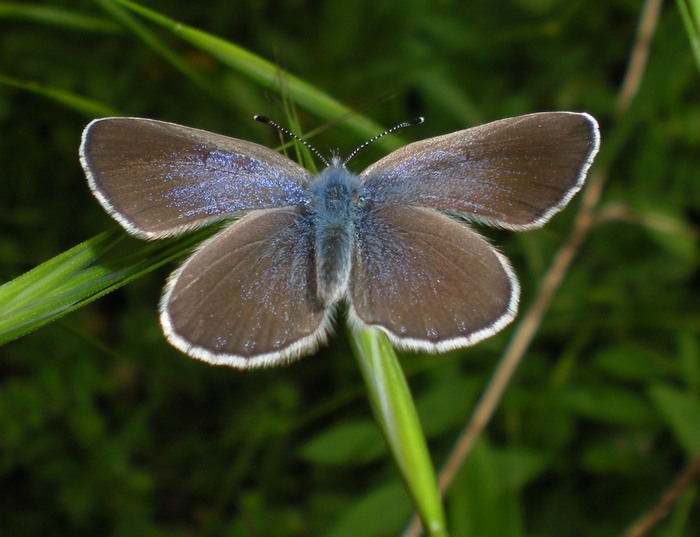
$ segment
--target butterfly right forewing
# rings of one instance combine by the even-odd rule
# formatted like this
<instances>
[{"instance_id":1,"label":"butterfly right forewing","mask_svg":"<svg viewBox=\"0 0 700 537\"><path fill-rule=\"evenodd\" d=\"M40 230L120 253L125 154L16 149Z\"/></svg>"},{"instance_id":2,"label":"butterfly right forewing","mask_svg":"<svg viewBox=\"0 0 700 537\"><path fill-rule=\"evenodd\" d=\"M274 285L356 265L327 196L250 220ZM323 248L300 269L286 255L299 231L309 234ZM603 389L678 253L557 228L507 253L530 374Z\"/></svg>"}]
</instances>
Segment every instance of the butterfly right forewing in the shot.
<instances>
[{"instance_id":1,"label":"butterfly right forewing","mask_svg":"<svg viewBox=\"0 0 700 537\"><path fill-rule=\"evenodd\" d=\"M480 221L512 229L527 229L539 227L565 206L583 184L586 174L599 147L599 135L597 121L588 114L568 112L544 112L504 119L453 133L413 143L391 153L363 171L361 175L367 197L377 202L429 207L448 212L456 212Z\"/></svg>"}]
</instances>

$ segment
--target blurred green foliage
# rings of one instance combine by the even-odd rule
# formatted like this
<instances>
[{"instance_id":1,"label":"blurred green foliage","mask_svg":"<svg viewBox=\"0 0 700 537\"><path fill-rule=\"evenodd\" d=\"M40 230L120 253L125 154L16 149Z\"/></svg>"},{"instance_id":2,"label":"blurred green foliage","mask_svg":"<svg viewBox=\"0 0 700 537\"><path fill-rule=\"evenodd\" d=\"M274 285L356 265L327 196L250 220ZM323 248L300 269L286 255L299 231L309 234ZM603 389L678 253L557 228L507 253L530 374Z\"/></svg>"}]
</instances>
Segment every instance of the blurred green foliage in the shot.
<instances>
[{"instance_id":1,"label":"blurred green foliage","mask_svg":"<svg viewBox=\"0 0 700 537\"><path fill-rule=\"evenodd\" d=\"M650 508L700 448L700 334L698 230L700 219L700 77L681 17L672 2L663 9L640 91L625 116L615 117L614 105L634 39L640 6L636 1L509 0L501 2L270 0L144 2L150 9L222 37L275 63L385 126L422 114L428 121L403 133L404 138L423 138L498 118L541 110L587 110L600 119L604 143L598 163L610 171L597 225L583 247L490 426L478 442L446 498L451 536L615 536ZM155 306L170 266L151 273L52 324L0 348L0 535L219 536L397 536L411 513L410 503L369 412L359 372L340 321L337 337L316 355L284 368L247 372L205 366L170 349L161 335ZM275 132L250 120L254 113L283 117L280 98L159 28L139 20L169 46L177 65L139 38L98 1L54 0L34 3L0 3L0 283L9 280L105 230L117 227L90 195L76 157L81 129L95 114L112 113L154 117L276 146ZM512 328L476 347L442 356L405 355L402 360L416 398L436 466L444 461L512 332ZM567 239L578 199L544 229L522 235L484 229L512 260L523 285L523 308L528 306L555 251ZM700 503L696 482L652 535L667 537L698 535ZM323 151L338 148L344 155L364 140L334 126L312 140ZM357 169L383 155L382 147L372 146L352 162ZM324 123L307 110L299 110L301 126L308 132ZM141 242L127 238L122 247L142 248Z\"/></svg>"}]
</instances>

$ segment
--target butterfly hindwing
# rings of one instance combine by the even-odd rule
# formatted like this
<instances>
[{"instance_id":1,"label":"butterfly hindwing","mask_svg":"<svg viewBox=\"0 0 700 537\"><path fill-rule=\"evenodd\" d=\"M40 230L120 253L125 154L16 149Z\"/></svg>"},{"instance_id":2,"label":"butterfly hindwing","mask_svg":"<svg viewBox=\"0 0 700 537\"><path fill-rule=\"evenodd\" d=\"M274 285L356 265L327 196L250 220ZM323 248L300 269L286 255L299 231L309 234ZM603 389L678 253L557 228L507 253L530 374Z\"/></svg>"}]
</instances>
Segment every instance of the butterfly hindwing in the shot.
<instances>
[{"instance_id":1,"label":"butterfly hindwing","mask_svg":"<svg viewBox=\"0 0 700 537\"><path fill-rule=\"evenodd\" d=\"M518 282L508 262L483 238L460 223L431 209L376 204L359 220L349 287L350 317L352 321L381 328L387 333L394 344L401 348L439 352L473 344L495 333L510 322L515 315L519 294Z\"/></svg>"},{"instance_id":2,"label":"butterfly hindwing","mask_svg":"<svg viewBox=\"0 0 700 537\"><path fill-rule=\"evenodd\" d=\"M313 246L313 226L297 207L254 211L227 227L205 243L171 277L161 301L161 322L167 337L176 347L190 355L208 362L244 368L283 362L313 351L326 338L330 313L317 298Z\"/></svg>"}]
</instances>

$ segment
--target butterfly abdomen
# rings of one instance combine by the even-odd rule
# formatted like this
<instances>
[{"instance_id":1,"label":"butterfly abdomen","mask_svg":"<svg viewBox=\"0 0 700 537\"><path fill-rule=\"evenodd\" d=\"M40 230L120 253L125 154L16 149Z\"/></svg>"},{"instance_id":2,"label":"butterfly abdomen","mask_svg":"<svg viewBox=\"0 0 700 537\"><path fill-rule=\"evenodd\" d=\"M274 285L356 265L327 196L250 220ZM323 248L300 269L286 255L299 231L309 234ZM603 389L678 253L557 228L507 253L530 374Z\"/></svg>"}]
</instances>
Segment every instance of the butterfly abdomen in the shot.
<instances>
[{"instance_id":1,"label":"butterfly abdomen","mask_svg":"<svg viewBox=\"0 0 700 537\"><path fill-rule=\"evenodd\" d=\"M316 274L318 295L324 305L330 305L342 298L346 291L349 277L354 235L353 219L361 193L362 185L356 176L340 165L334 165L321 172L312 185L312 211L316 219L315 240Z\"/></svg>"}]
</instances>

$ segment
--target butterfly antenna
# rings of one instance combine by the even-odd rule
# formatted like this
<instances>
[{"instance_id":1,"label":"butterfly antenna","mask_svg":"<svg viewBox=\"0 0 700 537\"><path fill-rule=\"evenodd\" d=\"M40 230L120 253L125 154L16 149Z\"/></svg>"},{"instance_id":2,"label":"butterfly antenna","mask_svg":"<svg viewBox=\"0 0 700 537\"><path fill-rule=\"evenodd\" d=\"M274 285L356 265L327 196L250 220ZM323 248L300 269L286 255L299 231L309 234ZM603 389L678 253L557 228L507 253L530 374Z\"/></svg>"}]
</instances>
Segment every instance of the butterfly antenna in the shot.
<instances>
[{"instance_id":1,"label":"butterfly antenna","mask_svg":"<svg viewBox=\"0 0 700 537\"><path fill-rule=\"evenodd\" d=\"M316 148L312 146L305 140L290 131L274 121L264 116L259 115L255 115L254 119L259 122L269 125L275 128L280 132L298 141L308 149L322 161L326 166L330 166L329 162L323 156Z\"/></svg>"},{"instance_id":2,"label":"butterfly antenna","mask_svg":"<svg viewBox=\"0 0 700 537\"><path fill-rule=\"evenodd\" d=\"M420 124L424 122L424 117L416 117L416 118L400 123L389 129L371 138L360 145L343 161L343 165L345 165L358 153L370 144L384 136L395 132L401 129L411 126Z\"/></svg>"}]
</instances>

